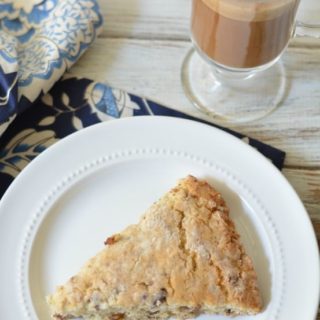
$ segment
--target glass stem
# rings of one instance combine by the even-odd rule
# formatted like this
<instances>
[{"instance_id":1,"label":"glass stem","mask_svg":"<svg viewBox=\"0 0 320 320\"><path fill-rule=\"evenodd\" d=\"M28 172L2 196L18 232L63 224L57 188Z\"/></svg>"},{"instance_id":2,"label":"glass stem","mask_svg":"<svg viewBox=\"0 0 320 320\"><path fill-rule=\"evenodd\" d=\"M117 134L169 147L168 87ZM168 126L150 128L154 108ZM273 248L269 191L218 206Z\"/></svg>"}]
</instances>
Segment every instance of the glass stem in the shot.
<instances>
[{"instance_id":1,"label":"glass stem","mask_svg":"<svg viewBox=\"0 0 320 320\"><path fill-rule=\"evenodd\" d=\"M211 69L212 77L213 77L219 82L226 85L231 84L237 83L237 82L249 79L253 77L256 73L256 70L255 72L251 71L244 71L238 72L240 71L234 71L225 69L218 66L212 66Z\"/></svg>"}]
</instances>

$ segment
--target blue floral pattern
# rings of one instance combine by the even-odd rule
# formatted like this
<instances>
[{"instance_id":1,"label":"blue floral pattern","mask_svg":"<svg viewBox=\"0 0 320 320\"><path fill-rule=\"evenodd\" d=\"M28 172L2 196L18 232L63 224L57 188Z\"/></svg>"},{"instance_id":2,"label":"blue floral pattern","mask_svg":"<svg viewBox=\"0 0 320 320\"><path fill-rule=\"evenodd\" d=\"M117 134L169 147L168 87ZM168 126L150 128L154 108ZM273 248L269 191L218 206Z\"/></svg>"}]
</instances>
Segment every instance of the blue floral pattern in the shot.
<instances>
[{"instance_id":1,"label":"blue floral pattern","mask_svg":"<svg viewBox=\"0 0 320 320\"><path fill-rule=\"evenodd\" d=\"M54 12L52 19L47 22L43 27L40 34L52 40L59 48L61 55L69 61L74 62L83 52L83 50L89 46L95 38L95 24L88 26L88 21L92 21L99 24L100 20L97 4L91 1L66 0L61 2ZM57 29L62 31L57 33Z\"/></svg>"},{"instance_id":2,"label":"blue floral pattern","mask_svg":"<svg viewBox=\"0 0 320 320\"><path fill-rule=\"evenodd\" d=\"M48 147L57 141L56 137L54 132L50 130L46 130L42 132L41 136L37 134L37 131L33 129L27 129L22 131L13 138L7 145L4 149L0 151L0 172L9 175L14 176L18 175L23 168L32 160L43 151Z\"/></svg>"},{"instance_id":3,"label":"blue floral pattern","mask_svg":"<svg viewBox=\"0 0 320 320\"><path fill-rule=\"evenodd\" d=\"M25 42L29 40L31 36L35 34L37 28L44 20L48 19L51 13L55 8L59 0L27 0L29 1L21 0L6 0L0 4L0 17L1 21L0 24L2 29L18 38L20 42Z\"/></svg>"},{"instance_id":4,"label":"blue floral pattern","mask_svg":"<svg viewBox=\"0 0 320 320\"><path fill-rule=\"evenodd\" d=\"M0 108L0 125L11 120L13 116L30 107L39 97L47 92L64 73L81 55L91 44L96 37L102 25L102 17L96 0L3 0L0 4L0 73L1 79L0 84L0 103L2 110ZM16 77L12 83L12 72L15 72ZM5 95L1 91L7 88ZM4 128L0 127L0 135ZM12 101L16 101L13 107ZM10 87L13 83L14 88Z\"/></svg>"},{"instance_id":5,"label":"blue floral pattern","mask_svg":"<svg viewBox=\"0 0 320 320\"><path fill-rule=\"evenodd\" d=\"M8 64L4 62L8 62L11 64L16 62L18 53L17 50L17 46L18 42L16 38L7 33L0 30L0 55L4 60L1 64L2 66L6 66Z\"/></svg>"},{"instance_id":6,"label":"blue floral pattern","mask_svg":"<svg viewBox=\"0 0 320 320\"><path fill-rule=\"evenodd\" d=\"M45 38L38 38L33 41L32 46L23 47L19 54L19 68L18 72L19 76L19 85L23 87L30 85L35 77L45 80L50 78L54 68L53 66L56 62L58 68L61 64L58 48L53 44L53 42Z\"/></svg>"}]
</instances>

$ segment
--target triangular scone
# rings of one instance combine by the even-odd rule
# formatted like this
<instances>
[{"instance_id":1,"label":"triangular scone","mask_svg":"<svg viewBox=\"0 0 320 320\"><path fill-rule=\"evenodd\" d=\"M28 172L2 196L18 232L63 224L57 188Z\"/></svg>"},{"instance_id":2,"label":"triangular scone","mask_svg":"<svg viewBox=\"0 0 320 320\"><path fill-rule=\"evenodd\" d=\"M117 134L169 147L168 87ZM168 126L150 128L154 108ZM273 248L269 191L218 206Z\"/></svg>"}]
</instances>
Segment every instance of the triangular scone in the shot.
<instances>
[{"instance_id":1,"label":"triangular scone","mask_svg":"<svg viewBox=\"0 0 320 320\"><path fill-rule=\"evenodd\" d=\"M87 263L77 275L73 277L63 286L58 287L55 293L47 298L53 317L60 320L80 317L92 320L113 320L128 319L133 320L178 318L185 319L196 316L202 313L235 315L246 314L257 314L261 309L261 301L257 284L257 278L251 260L246 254L241 244L233 222L229 218L228 209L220 194L207 183L190 176L180 181L179 185L166 194L148 210L137 225L131 225L122 232L107 239L105 248Z\"/></svg>"}]
</instances>

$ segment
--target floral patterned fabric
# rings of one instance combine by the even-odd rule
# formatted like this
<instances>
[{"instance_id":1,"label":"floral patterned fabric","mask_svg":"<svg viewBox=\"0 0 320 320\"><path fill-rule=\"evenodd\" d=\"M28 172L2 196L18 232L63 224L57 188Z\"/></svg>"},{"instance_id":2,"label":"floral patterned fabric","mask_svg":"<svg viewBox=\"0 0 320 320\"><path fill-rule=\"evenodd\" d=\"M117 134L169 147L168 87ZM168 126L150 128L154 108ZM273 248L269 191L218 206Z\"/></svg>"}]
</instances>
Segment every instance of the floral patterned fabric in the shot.
<instances>
[{"instance_id":1,"label":"floral patterned fabric","mask_svg":"<svg viewBox=\"0 0 320 320\"><path fill-rule=\"evenodd\" d=\"M90 45L97 35L102 24L102 20L96 0L0 0L0 194L0 198L18 174L36 157L47 148L73 132L100 122L123 117L147 115L160 115L184 118L211 124L145 99L88 79L77 79L66 75L61 79L66 70L73 64ZM228 129L219 127L251 145L267 157L281 170L285 155L282 151Z\"/></svg>"},{"instance_id":2,"label":"floral patterned fabric","mask_svg":"<svg viewBox=\"0 0 320 320\"><path fill-rule=\"evenodd\" d=\"M102 19L96 0L5 0L1 0L0 5L0 135L14 118L18 114L25 110L43 94L47 93L56 82L73 64L90 45L96 37L102 25Z\"/></svg>"}]
</instances>

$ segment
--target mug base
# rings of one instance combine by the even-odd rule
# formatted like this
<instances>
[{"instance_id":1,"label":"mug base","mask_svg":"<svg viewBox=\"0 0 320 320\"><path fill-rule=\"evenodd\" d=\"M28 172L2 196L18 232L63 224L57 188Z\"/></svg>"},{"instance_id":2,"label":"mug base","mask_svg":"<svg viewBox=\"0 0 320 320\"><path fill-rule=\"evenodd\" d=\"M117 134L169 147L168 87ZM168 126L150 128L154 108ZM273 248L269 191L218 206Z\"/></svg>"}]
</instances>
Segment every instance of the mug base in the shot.
<instances>
[{"instance_id":1,"label":"mug base","mask_svg":"<svg viewBox=\"0 0 320 320\"><path fill-rule=\"evenodd\" d=\"M287 87L285 69L281 60L275 61L269 68L257 69L249 72L221 69L217 66L208 63L192 48L185 57L181 71L181 77L182 85L186 95L194 106L211 117L217 122L222 123L240 123L254 121L265 117L277 109L282 103L286 95Z\"/></svg>"}]
</instances>

